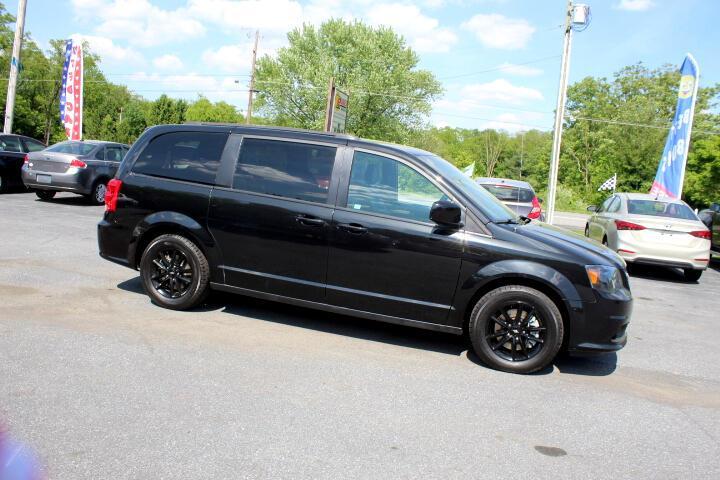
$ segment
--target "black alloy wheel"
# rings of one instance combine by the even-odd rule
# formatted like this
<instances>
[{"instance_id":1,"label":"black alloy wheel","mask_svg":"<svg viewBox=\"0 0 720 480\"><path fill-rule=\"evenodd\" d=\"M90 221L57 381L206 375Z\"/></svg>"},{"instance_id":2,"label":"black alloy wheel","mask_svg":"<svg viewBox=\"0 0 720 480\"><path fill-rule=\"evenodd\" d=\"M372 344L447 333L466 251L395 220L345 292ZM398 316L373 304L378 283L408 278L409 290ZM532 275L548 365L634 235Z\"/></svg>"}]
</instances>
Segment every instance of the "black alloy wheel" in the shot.
<instances>
[{"instance_id":1,"label":"black alloy wheel","mask_svg":"<svg viewBox=\"0 0 720 480\"><path fill-rule=\"evenodd\" d=\"M37 197L41 200L46 201L53 199L55 197L56 193L55 191L47 190L36 190L35 193Z\"/></svg>"},{"instance_id":2,"label":"black alloy wheel","mask_svg":"<svg viewBox=\"0 0 720 480\"><path fill-rule=\"evenodd\" d=\"M169 249L158 250L152 262L153 266L153 272L150 278L154 289L164 297L174 299L180 298L188 292L193 279L193 270L191 265L184 253L180 250L176 248L167 248Z\"/></svg>"},{"instance_id":3,"label":"black alloy wheel","mask_svg":"<svg viewBox=\"0 0 720 480\"><path fill-rule=\"evenodd\" d=\"M140 263L141 278L146 292L155 303L166 308L181 310L189 309L199 304L207 295L209 288L209 265L205 256L195 243L182 235L166 234L159 236L151 241L145 250Z\"/></svg>"},{"instance_id":4,"label":"black alloy wheel","mask_svg":"<svg viewBox=\"0 0 720 480\"><path fill-rule=\"evenodd\" d=\"M521 285L507 285L495 289L487 293L475 304L469 320L468 331L473 350L482 362L495 369L508 372L526 374L542 369L551 363L559 351L563 341L564 329L562 316L558 307L547 295L537 289Z\"/></svg>"},{"instance_id":5,"label":"black alloy wheel","mask_svg":"<svg viewBox=\"0 0 720 480\"><path fill-rule=\"evenodd\" d=\"M509 301L502 305L490 317L491 321L487 323L485 337L491 345L491 350L503 359L513 362L528 360L539 354L543 347L545 340L546 327L536 308L527 302L515 302Z\"/></svg>"}]
</instances>

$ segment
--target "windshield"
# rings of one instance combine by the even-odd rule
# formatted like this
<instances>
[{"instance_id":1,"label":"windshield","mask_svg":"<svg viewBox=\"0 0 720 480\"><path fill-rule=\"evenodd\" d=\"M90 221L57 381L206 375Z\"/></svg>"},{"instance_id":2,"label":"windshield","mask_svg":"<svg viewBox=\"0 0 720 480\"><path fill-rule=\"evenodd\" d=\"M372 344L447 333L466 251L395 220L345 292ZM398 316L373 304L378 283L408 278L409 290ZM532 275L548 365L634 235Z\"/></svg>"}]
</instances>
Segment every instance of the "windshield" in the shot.
<instances>
[{"instance_id":1,"label":"windshield","mask_svg":"<svg viewBox=\"0 0 720 480\"><path fill-rule=\"evenodd\" d=\"M60 142L46 149L45 151L49 152L66 153L78 155L86 155L95 149L96 145L80 142Z\"/></svg>"},{"instance_id":2,"label":"windshield","mask_svg":"<svg viewBox=\"0 0 720 480\"><path fill-rule=\"evenodd\" d=\"M460 190L470 199L474 202L492 222L498 222L511 221L517 219L517 215L502 203L494 196L462 172L449 162L436 155L422 155L423 158L431 160L434 167L447 182Z\"/></svg>"},{"instance_id":3,"label":"windshield","mask_svg":"<svg viewBox=\"0 0 720 480\"><path fill-rule=\"evenodd\" d=\"M654 216L674 218L690 220L696 220L698 219L694 213L687 205L679 203L673 203L650 200L628 200L628 214L634 214Z\"/></svg>"},{"instance_id":4,"label":"windshield","mask_svg":"<svg viewBox=\"0 0 720 480\"><path fill-rule=\"evenodd\" d=\"M535 196L533 191L528 189L506 185L486 184L482 184L480 185L491 193L501 201L508 202L531 203Z\"/></svg>"}]
</instances>

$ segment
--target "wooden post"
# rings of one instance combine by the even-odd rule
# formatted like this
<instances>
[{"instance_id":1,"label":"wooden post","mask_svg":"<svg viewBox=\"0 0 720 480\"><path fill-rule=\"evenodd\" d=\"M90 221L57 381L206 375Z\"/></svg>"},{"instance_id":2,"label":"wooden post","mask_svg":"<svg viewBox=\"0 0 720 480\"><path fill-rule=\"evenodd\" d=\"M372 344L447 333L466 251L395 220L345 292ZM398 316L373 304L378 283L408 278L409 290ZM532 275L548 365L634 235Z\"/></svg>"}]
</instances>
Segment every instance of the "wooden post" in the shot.
<instances>
[{"instance_id":1,"label":"wooden post","mask_svg":"<svg viewBox=\"0 0 720 480\"><path fill-rule=\"evenodd\" d=\"M251 125L251 120L253 104L253 96L255 88L255 82L256 60L257 50L259 38L259 30L256 30L255 35L254 45L252 53L252 59L251 74L249 90L248 97L248 103L246 115L246 123Z\"/></svg>"}]
</instances>

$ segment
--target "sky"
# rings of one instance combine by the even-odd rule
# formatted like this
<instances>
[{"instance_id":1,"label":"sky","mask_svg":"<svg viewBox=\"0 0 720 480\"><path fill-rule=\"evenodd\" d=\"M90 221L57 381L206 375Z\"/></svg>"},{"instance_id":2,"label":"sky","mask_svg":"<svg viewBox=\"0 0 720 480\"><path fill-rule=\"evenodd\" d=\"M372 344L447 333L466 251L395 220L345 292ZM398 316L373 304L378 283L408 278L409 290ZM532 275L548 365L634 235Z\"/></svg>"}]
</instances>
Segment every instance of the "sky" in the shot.
<instances>
[{"instance_id":1,"label":"sky","mask_svg":"<svg viewBox=\"0 0 720 480\"><path fill-rule=\"evenodd\" d=\"M286 32L305 23L317 25L330 18L358 19L373 25L388 25L400 33L421 58L419 67L432 71L444 86L444 95L434 103L430 124L468 128L497 128L514 132L534 128L551 130L557 94L563 35L561 26L567 4L565 0L302 0L28 0L26 29L42 48L47 48L49 40L81 35L102 58L102 69L111 81L126 85L133 91L151 100L164 93L177 98L195 99L201 94L215 101L224 100L244 110L246 106L254 30L260 30L259 55L270 54L287 44ZM570 84L587 76L610 77L622 67L641 62L652 68L667 64L680 65L687 51L693 54L701 67L701 86L720 84L720 63L717 55L720 33L716 26L720 7L720 0L586 0L593 14L588 29L573 34L570 69ZM17 13L17 0L5 1L7 11ZM657 119L657 124L670 123L669 119Z\"/></svg>"}]
</instances>

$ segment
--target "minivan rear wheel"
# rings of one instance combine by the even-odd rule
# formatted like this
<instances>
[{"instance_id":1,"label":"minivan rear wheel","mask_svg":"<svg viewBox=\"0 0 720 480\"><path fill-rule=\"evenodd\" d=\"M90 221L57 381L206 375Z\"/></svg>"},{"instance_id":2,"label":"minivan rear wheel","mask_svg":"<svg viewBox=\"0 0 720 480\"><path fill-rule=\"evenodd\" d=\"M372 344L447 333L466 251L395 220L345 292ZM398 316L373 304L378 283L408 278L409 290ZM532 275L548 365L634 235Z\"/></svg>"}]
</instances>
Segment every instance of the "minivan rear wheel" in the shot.
<instances>
[{"instance_id":1,"label":"minivan rear wheel","mask_svg":"<svg viewBox=\"0 0 720 480\"><path fill-rule=\"evenodd\" d=\"M497 288L484 295L476 304L471 314L468 331L474 352L484 363L492 368L506 372L526 374L534 372L547 366L556 356L561 346L563 338L563 325L562 316L557 306L547 295L536 289L520 285L511 285Z\"/></svg>"},{"instance_id":2,"label":"minivan rear wheel","mask_svg":"<svg viewBox=\"0 0 720 480\"><path fill-rule=\"evenodd\" d=\"M695 269L687 268L683 271L685 279L690 282L697 282L701 277L703 273L703 270L697 270Z\"/></svg>"},{"instance_id":3,"label":"minivan rear wheel","mask_svg":"<svg viewBox=\"0 0 720 480\"><path fill-rule=\"evenodd\" d=\"M141 279L145 290L154 303L166 308L177 310L186 310L194 307L203 301L209 291L209 264L203 252L190 240L180 235L169 234L159 236L151 241L144 252L140 264Z\"/></svg>"}]
</instances>

